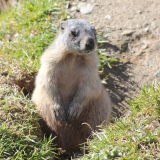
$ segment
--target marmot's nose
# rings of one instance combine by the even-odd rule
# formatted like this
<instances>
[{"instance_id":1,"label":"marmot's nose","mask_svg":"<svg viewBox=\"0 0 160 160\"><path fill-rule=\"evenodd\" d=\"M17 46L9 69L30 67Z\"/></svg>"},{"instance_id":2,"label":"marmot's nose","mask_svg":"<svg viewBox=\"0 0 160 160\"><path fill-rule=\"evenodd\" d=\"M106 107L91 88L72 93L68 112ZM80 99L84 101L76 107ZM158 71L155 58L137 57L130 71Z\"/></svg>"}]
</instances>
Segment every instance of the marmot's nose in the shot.
<instances>
[{"instance_id":1,"label":"marmot's nose","mask_svg":"<svg viewBox=\"0 0 160 160\"><path fill-rule=\"evenodd\" d=\"M89 50L90 51L94 49L94 39L92 38L88 38L86 42L86 50Z\"/></svg>"}]
</instances>

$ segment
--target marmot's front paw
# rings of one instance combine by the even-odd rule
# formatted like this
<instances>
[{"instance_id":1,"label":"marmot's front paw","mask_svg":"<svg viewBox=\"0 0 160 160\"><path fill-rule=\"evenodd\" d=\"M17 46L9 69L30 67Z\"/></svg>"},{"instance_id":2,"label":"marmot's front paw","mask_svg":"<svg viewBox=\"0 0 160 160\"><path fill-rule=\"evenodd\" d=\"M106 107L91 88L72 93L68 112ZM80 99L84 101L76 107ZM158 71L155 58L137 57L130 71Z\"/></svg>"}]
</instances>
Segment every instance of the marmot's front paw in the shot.
<instances>
[{"instance_id":1,"label":"marmot's front paw","mask_svg":"<svg viewBox=\"0 0 160 160\"><path fill-rule=\"evenodd\" d=\"M67 121L72 122L76 120L76 118L77 120L80 114L79 106L78 108L77 105L73 105L71 106L70 107L68 111L67 117Z\"/></svg>"},{"instance_id":2,"label":"marmot's front paw","mask_svg":"<svg viewBox=\"0 0 160 160\"><path fill-rule=\"evenodd\" d=\"M59 106L55 106L57 107L54 109L54 114L56 119L60 121L66 121L66 116L63 108Z\"/></svg>"}]
</instances>

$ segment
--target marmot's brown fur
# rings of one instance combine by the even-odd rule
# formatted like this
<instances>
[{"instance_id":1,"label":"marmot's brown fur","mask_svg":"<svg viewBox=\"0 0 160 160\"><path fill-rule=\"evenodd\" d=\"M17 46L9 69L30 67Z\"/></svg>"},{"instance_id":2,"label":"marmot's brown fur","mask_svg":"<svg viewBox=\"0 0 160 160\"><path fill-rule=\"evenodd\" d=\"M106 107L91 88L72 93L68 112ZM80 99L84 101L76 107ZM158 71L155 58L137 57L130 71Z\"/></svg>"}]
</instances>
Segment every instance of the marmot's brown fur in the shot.
<instances>
[{"instance_id":1,"label":"marmot's brown fur","mask_svg":"<svg viewBox=\"0 0 160 160\"><path fill-rule=\"evenodd\" d=\"M87 21L78 19L72 19L61 23L61 29L59 34L54 41L50 46L43 54L41 58L41 67L36 78L36 86L32 98L40 112L40 114L57 137L56 142L58 146L70 153L77 151L81 143L85 142L86 138L90 135L91 131L90 127L94 130L98 124L99 126L103 121L108 122L111 112L111 107L110 100L108 94L105 89L102 85L98 73L98 57L95 52L96 42L95 31L94 27L90 25Z\"/></svg>"}]
</instances>

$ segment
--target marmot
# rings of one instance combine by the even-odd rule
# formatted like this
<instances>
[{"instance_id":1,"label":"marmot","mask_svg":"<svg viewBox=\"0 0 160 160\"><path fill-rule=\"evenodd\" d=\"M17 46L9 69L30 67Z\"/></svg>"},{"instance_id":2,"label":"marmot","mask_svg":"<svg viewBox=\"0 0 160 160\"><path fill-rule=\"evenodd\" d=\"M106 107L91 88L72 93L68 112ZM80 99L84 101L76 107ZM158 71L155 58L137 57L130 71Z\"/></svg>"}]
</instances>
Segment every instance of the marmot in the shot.
<instances>
[{"instance_id":1,"label":"marmot","mask_svg":"<svg viewBox=\"0 0 160 160\"><path fill-rule=\"evenodd\" d=\"M41 65L40 69L36 78L35 87L32 97L32 99L36 104L41 116L46 122L56 136L57 136L56 141L57 144L68 153L76 152L79 148L79 144L83 143L89 136L91 132L90 126L94 130L98 124L99 126L103 121L108 122L111 112L111 103L108 94L102 84L98 74L98 65L99 61L98 56L95 52L96 45L97 45L95 33L95 28L90 25L88 21L80 19L71 19L60 23L60 32L53 42L43 54L41 58Z\"/></svg>"}]
</instances>

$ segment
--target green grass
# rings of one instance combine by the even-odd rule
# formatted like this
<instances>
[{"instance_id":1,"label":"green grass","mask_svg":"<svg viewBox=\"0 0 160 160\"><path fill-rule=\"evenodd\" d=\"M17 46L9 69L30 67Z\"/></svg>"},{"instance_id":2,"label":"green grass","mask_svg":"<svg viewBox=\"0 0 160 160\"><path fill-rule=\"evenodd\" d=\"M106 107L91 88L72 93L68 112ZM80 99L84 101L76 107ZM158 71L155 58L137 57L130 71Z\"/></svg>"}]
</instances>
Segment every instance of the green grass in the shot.
<instances>
[{"instance_id":1,"label":"green grass","mask_svg":"<svg viewBox=\"0 0 160 160\"><path fill-rule=\"evenodd\" d=\"M50 159L56 157L55 148L52 143L53 139L49 139L48 141L44 138L42 141L42 137L43 139L41 132L38 122L38 115L32 103L28 98L24 96L22 92L19 92L15 86L2 85L3 87L0 91L0 159L14 159L12 160L24 159L28 160L29 159L45 159L49 158Z\"/></svg>"},{"instance_id":2,"label":"green grass","mask_svg":"<svg viewBox=\"0 0 160 160\"><path fill-rule=\"evenodd\" d=\"M98 47L97 52L99 56L100 62L99 71L103 71L104 67L107 66L111 68L112 68L112 64L113 65L118 62L119 62L119 60L117 56L113 54L112 54L108 51L107 50L105 46L104 45L109 42L104 38L102 33L100 32L98 32L97 35Z\"/></svg>"},{"instance_id":3,"label":"green grass","mask_svg":"<svg viewBox=\"0 0 160 160\"><path fill-rule=\"evenodd\" d=\"M58 31L59 22L66 18L66 13L60 8L66 2L62 0L22 0L18 5L1 14L0 17L0 159L10 159L14 160L27 159L55 159L58 155L56 146L52 144L53 139L51 138L48 140L43 137L40 128L38 121L39 119L38 114L29 96L24 95L23 90L16 84L23 79L24 87L29 85L32 86L34 82L30 81L32 74L38 71L39 65L39 60L40 56L45 49L54 39ZM160 159L160 121L159 117L160 113L160 86L152 87L148 86L143 88L142 92L130 103L131 108L127 110L125 116L116 120L114 124L111 124L107 127L99 128L100 133L94 132L93 135L93 140L88 140L88 145L86 148L90 152L79 159L98 159L96 160L105 159ZM101 33L97 33L98 47L97 51L99 55L100 61L99 71L102 75L105 66L111 67L115 63L117 63L118 59L107 51L103 45L108 42L103 37ZM107 76L102 80L106 83Z\"/></svg>"},{"instance_id":4,"label":"green grass","mask_svg":"<svg viewBox=\"0 0 160 160\"><path fill-rule=\"evenodd\" d=\"M104 46L108 43L107 39L104 38L102 33L100 32L98 32L97 35L97 40L98 44L96 52L98 53L100 62L99 67L99 74L102 80L103 85L104 84L107 84L108 76L110 76L105 74L107 73L104 73L104 68L107 67L111 68L116 64L119 62L119 56L118 56L115 54L110 53L110 51L108 51L106 46Z\"/></svg>"},{"instance_id":5,"label":"green grass","mask_svg":"<svg viewBox=\"0 0 160 160\"><path fill-rule=\"evenodd\" d=\"M24 88L29 85L33 87L33 82L30 81L32 74L37 72L39 67L39 59L41 54L54 39L58 31L60 21L66 18L66 13L61 8L61 6L66 3L62 0L29 0L27 1L23 0L16 6L0 14L0 48L0 96L0 159L54 159L57 155L55 152L55 148L52 143L52 139L47 141L46 139L42 140L42 135L38 121L39 118L34 106L30 99L29 95L26 97L21 89L17 84L17 82L24 83ZM103 59L103 63L108 64L108 59L102 55L107 52L103 48L103 54L101 50L98 50L99 54ZM102 39L102 35L99 35L98 40Z\"/></svg>"},{"instance_id":6,"label":"green grass","mask_svg":"<svg viewBox=\"0 0 160 160\"><path fill-rule=\"evenodd\" d=\"M16 6L1 14L0 17L0 87L0 159L10 159L15 160L24 159L28 160L29 159L53 159L58 156L55 150L59 150L52 144L53 139L46 140L44 136L43 138L38 121L39 119L36 109L31 101L29 96L25 96L20 88L15 83L23 78L23 76L29 75L33 72L37 72L39 65L39 58L42 53L47 46L52 42L56 35L58 31L58 25L61 20L65 18L65 12L61 11L61 7L65 2L61 0L51 0L30 0L26 1L22 1ZM29 79L25 80L29 82Z\"/></svg>"},{"instance_id":7,"label":"green grass","mask_svg":"<svg viewBox=\"0 0 160 160\"><path fill-rule=\"evenodd\" d=\"M78 159L91 159L95 160L114 159L124 159L128 160L133 159L160 159L160 85L155 87L147 86L143 88L141 92L134 100L130 102L130 109L126 111L127 114L121 118L116 120L114 124L111 124L107 127L103 128L99 127L100 133L94 132L93 135L93 140L88 140L88 146L84 148L90 151L88 153Z\"/></svg>"},{"instance_id":8,"label":"green grass","mask_svg":"<svg viewBox=\"0 0 160 160\"><path fill-rule=\"evenodd\" d=\"M8 54L14 58L19 59L22 63L21 68L37 70L39 63L39 58L42 53L47 46L52 42L58 31L58 25L61 20L65 18L65 12L62 11L60 7L64 3L63 0L51 0L53 1L47 0L25 0L20 3L14 8L10 11L1 15L0 16L0 39L3 43L3 47L0 49L0 53Z\"/></svg>"}]
</instances>

